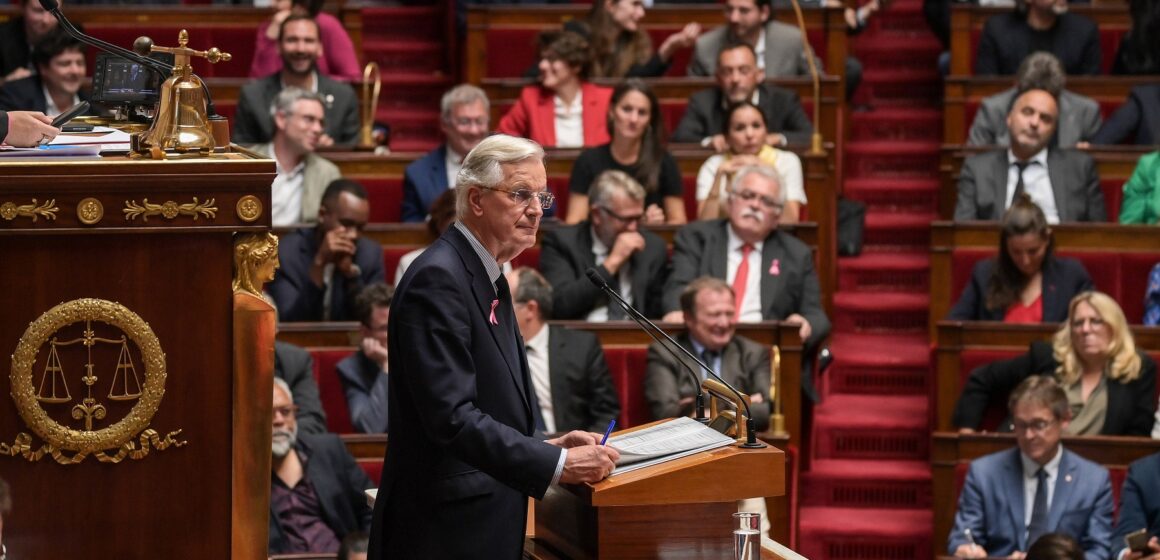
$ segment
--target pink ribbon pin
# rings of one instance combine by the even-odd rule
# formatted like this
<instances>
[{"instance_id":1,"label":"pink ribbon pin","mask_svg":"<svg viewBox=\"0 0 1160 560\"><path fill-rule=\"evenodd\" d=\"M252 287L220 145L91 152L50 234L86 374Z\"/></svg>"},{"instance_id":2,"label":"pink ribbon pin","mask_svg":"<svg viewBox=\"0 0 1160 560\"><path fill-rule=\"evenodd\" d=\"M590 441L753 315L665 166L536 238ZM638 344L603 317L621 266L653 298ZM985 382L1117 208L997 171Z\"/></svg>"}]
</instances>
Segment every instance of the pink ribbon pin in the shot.
<instances>
[{"instance_id":1,"label":"pink ribbon pin","mask_svg":"<svg viewBox=\"0 0 1160 560\"><path fill-rule=\"evenodd\" d=\"M780 274L780 264L779 259L773 259L769 272L770 275L777 276Z\"/></svg>"},{"instance_id":2,"label":"pink ribbon pin","mask_svg":"<svg viewBox=\"0 0 1160 560\"><path fill-rule=\"evenodd\" d=\"M491 303L491 307L489 320L492 325L498 325L498 321L495 314L495 310L499 302L498 298Z\"/></svg>"}]
</instances>

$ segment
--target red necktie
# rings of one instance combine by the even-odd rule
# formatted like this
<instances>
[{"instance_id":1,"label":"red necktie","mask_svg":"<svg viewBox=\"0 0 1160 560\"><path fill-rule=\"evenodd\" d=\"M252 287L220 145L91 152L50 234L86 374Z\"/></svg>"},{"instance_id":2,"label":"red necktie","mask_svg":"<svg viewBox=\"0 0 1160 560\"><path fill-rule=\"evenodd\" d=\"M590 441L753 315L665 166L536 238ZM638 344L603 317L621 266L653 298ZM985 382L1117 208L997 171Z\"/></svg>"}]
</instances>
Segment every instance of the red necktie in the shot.
<instances>
[{"instance_id":1,"label":"red necktie","mask_svg":"<svg viewBox=\"0 0 1160 560\"><path fill-rule=\"evenodd\" d=\"M735 296L735 308L736 316L740 319L742 303L745 295L749 271L749 263L748 259L754 247L750 244L746 243L741 248L742 256L741 261L736 273L732 286Z\"/></svg>"}]
</instances>

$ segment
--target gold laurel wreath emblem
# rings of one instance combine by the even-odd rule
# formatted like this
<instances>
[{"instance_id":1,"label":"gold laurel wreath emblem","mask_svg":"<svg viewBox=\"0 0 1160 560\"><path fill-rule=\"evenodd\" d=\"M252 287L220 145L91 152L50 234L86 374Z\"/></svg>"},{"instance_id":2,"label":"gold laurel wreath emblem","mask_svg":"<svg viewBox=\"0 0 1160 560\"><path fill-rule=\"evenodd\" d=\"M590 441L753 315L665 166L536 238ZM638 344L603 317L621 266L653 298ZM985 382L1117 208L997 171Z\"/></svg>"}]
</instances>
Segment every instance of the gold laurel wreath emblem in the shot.
<instances>
[{"instance_id":1,"label":"gold laurel wreath emblem","mask_svg":"<svg viewBox=\"0 0 1160 560\"><path fill-rule=\"evenodd\" d=\"M171 446L180 447L188 442L174 439L182 430L171 431L163 437L148 427L162 400L167 373L164 354L156 335L142 318L119 303L94 298L82 298L59 304L43 314L28 326L11 358L12 363L10 377L12 396L19 414L30 430L47 443L34 452L30 434L20 433L13 444L0 443L0 456L21 456L30 461L36 461L49 454L60 464L77 464L91 454L102 462L116 463L127 457L140 459L148 455L150 443L158 452ZM33 381L33 367L40 348L62 328L83 321L101 322L119 329L138 347L145 370L140 396L125 417L101 430L74 429L57 422L40 406Z\"/></svg>"}]
</instances>

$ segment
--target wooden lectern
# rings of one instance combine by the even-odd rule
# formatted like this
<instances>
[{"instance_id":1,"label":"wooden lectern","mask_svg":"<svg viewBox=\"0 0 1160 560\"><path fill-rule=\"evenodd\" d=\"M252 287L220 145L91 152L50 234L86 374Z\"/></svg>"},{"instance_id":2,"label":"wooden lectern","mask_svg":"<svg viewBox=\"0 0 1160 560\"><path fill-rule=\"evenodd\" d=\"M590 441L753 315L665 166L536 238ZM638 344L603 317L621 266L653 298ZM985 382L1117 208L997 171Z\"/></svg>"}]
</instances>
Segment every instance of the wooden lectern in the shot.
<instances>
[{"instance_id":1,"label":"wooden lectern","mask_svg":"<svg viewBox=\"0 0 1160 560\"><path fill-rule=\"evenodd\" d=\"M0 161L0 257L2 264L0 351L12 359L0 377L0 475L11 485L13 510L4 520L4 542L12 558L225 558L257 560L267 555L273 312L254 303L237 312L231 286L235 232L268 232L274 163L234 155L227 159L144 161L127 159Z\"/></svg>"},{"instance_id":2,"label":"wooden lectern","mask_svg":"<svg viewBox=\"0 0 1160 560\"><path fill-rule=\"evenodd\" d=\"M612 476L599 483L570 486L552 486L543 500L536 503L535 520L534 556L549 558L593 559L597 558L636 559L670 558L711 559L731 558L733 553L732 533L737 500L754 497L783 495L785 489L783 452L772 447L750 450L732 446L700 453L642 469Z\"/></svg>"}]
</instances>

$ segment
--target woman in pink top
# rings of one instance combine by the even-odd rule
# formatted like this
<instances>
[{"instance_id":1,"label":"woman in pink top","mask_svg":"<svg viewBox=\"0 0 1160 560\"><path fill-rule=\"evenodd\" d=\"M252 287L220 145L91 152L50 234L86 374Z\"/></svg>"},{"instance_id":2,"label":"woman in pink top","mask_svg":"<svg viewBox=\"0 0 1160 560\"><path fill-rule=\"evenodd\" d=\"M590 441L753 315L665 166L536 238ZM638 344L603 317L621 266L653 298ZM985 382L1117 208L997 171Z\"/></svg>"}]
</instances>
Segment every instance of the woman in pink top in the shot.
<instances>
[{"instance_id":1,"label":"woman in pink top","mask_svg":"<svg viewBox=\"0 0 1160 560\"><path fill-rule=\"evenodd\" d=\"M362 71L352 41L339 20L331 14L320 12L324 0L276 0L272 3L276 11L269 23L258 28L254 56L249 75L256 78L268 76L282 69L282 62L278 49L278 37L282 21L291 13L306 15L314 18L319 27L321 41L323 48L323 55L318 61L318 71L331 78L344 81L354 81L362 79Z\"/></svg>"}]
</instances>

